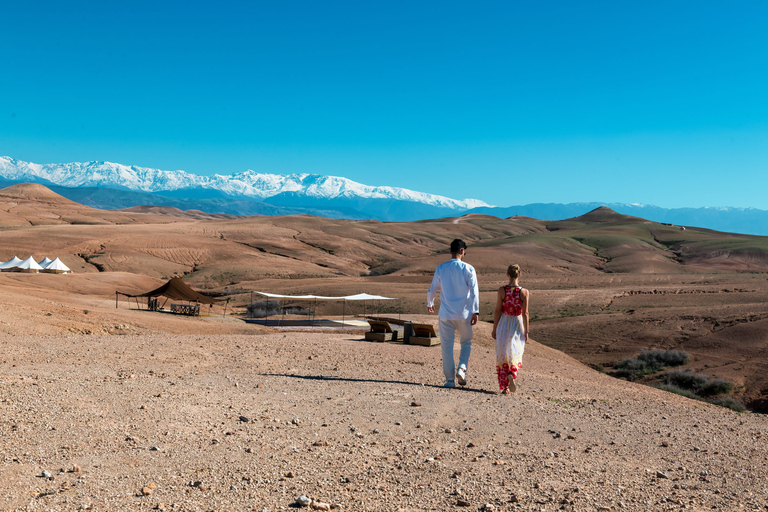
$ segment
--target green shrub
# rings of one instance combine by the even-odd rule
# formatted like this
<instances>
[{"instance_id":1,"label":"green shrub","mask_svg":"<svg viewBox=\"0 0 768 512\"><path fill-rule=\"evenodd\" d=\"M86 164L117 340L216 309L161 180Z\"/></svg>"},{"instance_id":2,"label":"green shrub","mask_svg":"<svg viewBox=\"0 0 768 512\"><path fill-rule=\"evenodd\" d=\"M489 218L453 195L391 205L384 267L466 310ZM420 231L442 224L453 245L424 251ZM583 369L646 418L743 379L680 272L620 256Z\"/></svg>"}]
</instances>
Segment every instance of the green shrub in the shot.
<instances>
[{"instance_id":1,"label":"green shrub","mask_svg":"<svg viewBox=\"0 0 768 512\"><path fill-rule=\"evenodd\" d=\"M622 377L630 380L655 373L666 367L683 365L687 363L689 359L689 355L687 353L675 350L644 350L635 358L626 359L615 364L613 374L618 377Z\"/></svg>"},{"instance_id":2,"label":"green shrub","mask_svg":"<svg viewBox=\"0 0 768 512\"><path fill-rule=\"evenodd\" d=\"M729 393L733 388L733 384L725 380L714 378L699 374L687 370L685 371L675 371L664 374L663 379L665 384L672 385L688 390L700 396L709 397Z\"/></svg>"},{"instance_id":3,"label":"green shrub","mask_svg":"<svg viewBox=\"0 0 768 512\"><path fill-rule=\"evenodd\" d=\"M656 387L659 389L692 399L701 400L701 397L690 391L679 387L674 385L666 384L661 384Z\"/></svg>"},{"instance_id":4,"label":"green shrub","mask_svg":"<svg viewBox=\"0 0 768 512\"><path fill-rule=\"evenodd\" d=\"M693 399L728 408L737 412L744 412L747 408L739 401L727 396L712 397L730 392L733 388L733 383L720 379L714 378L688 371L672 371L663 376L663 384L656 386L660 389Z\"/></svg>"},{"instance_id":5,"label":"green shrub","mask_svg":"<svg viewBox=\"0 0 768 512\"><path fill-rule=\"evenodd\" d=\"M718 398L707 400L707 401L713 404L728 408L734 411L739 412L743 412L747 409L745 405L739 401L729 397L716 397Z\"/></svg>"}]
</instances>

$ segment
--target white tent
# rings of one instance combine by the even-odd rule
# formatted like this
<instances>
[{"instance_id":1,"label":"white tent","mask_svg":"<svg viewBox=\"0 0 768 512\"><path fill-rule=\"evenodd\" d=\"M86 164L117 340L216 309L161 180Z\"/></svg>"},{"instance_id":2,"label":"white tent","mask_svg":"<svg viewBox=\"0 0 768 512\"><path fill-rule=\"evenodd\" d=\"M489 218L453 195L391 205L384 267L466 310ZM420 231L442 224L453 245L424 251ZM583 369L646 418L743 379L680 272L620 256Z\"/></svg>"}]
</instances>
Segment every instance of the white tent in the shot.
<instances>
[{"instance_id":1,"label":"white tent","mask_svg":"<svg viewBox=\"0 0 768 512\"><path fill-rule=\"evenodd\" d=\"M44 258L44 259L37 263L43 268L44 269L53 261L55 261L47 257Z\"/></svg>"},{"instance_id":2,"label":"white tent","mask_svg":"<svg viewBox=\"0 0 768 512\"><path fill-rule=\"evenodd\" d=\"M71 269L68 267L57 257L55 260L51 261L48 265L44 267L43 272L50 273L62 274L71 273Z\"/></svg>"},{"instance_id":3,"label":"white tent","mask_svg":"<svg viewBox=\"0 0 768 512\"><path fill-rule=\"evenodd\" d=\"M10 271L18 266L22 261L21 259L15 256L13 258L5 262L1 263L0 264L0 270L5 271Z\"/></svg>"},{"instance_id":4,"label":"white tent","mask_svg":"<svg viewBox=\"0 0 768 512\"><path fill-rule=\"evenodd\" d=\"M34 259L31 255L30 257L23 261L19 263L13 270L15 272L38 273L42 268Z\"/></svg>"},{"instance_id":5,"label":"white tent","mask_svg":"<svg viewBox=\"0 0 768 512\"><path fill-rule=\"evenodd\" d=\"M342 325L346 325L346 301L364 301L363 306L365 312L365 301L392 300L398 299L387 297L362 293L346 296L326 296L304 295L297 295L293 296L289 295L274 294L270 293L257 291L256 293L265 297L286 300L309 300L313 302L315 306L309 309L309 314L313 319L315 314L317 300L326 301L343 301L342 318ZM310 321L314 324L314 319Z\"/></svg>"},{"instance_id":6,"label":"white tent","mask_svg":"<svg viewBox=\"0 0 768 512\"><path fill-rule=\"evenodd\" d=\"M337 300L354 300L358 301L363 300L396 300L398 299L375 295L371 295L364 293L348 296L337 296L339 297L325 296L305 295L295 296L274 294L263 292L254 292L266 297L275 298L298 299Z\"/></svg>"}]
</instances>

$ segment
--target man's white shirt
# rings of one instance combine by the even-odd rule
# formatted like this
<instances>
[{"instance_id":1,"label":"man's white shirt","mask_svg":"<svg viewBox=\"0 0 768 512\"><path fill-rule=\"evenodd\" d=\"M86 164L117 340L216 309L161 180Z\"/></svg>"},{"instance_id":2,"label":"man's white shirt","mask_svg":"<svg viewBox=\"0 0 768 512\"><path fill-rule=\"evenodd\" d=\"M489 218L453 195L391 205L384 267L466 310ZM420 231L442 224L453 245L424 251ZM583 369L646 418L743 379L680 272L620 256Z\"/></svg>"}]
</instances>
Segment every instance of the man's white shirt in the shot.
<instances>
[{"instance_id":1,"label":"man's white shirt","mask_svg":"<svg viewBox=\"0 0 768 512\"><path fill-rule=\"evenodd\" d=\"M439 288L441 302L439 310L439 318L450 320L468 319L473 313L479 313L479 290L474 266L455 258L438 266L435 272L431 286L428 292L427 307L433 307Z\"/></svg>"}]
</instances>

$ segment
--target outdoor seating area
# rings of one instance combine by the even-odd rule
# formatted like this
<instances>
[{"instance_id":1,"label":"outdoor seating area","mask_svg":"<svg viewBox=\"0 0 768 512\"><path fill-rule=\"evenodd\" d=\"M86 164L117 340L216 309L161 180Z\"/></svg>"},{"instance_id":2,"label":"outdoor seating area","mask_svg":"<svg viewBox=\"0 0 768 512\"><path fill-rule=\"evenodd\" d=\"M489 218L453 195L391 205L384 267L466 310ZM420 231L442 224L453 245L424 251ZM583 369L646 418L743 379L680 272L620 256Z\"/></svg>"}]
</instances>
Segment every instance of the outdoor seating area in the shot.
<instances>
[{"instance_id":1,"label":"outdoor seating area","mask_svg":"<svg viewBox=\"0 0 768 512\"><path fill-rule=\"evenodd\" d=\"M427 324L413 323L412 326L413 332L409 337L408 343L423 346L432 346L440 344L440 338L436 333L433 325Z\"/></svg>"},{"instance_id":2,"label":"outdoor seating area","mask_svg":"<svg viewBox=\"0 0 768 512\"><path fill-rule=\"evenodd\" d=\"M119 297L123 296L129 299L135 299L136 309L144 309L139 299L146 299L146 309L149 311L169 313L188 316L201 316L201 303L211 307L216 304L224 306L223 316L226 316L226 310L229 302L229 298L217 299L200 293L192 289L180 277L174 277L158 288L144 293L131 294L118 291L115 292L115 301L116 309L119 305ZM164 308L168 300L181 302L171 302L169 311ZM165 297L164 301L160 303L160 297Z\"/></svg>"},{"instance_id":3,"label":"outdoor seating area","mask_svg":"<svg viewBox=\"0 0 768 512\"><path fill-rule=\"evenodd\" d=\"M387 342L393 342L398 340L398 331L392 328L392 327L388 321L380 320L368 320L368 324L370 325L370 331L366 332L364 337L366 341Z\"/></svg>"},{"instance_id":4,"label":"outdoor seating area","mask_svg":"<svg viewBox=\"0 0 768 512\"><path fill-rule=\"evenodd\" d=\"M46 257L38 262L31 256L24 260L14 256L10 260L0 263L0 271L5 272L37 273L67 274L72 272L70 268L63 263L58 257L52 260Z\"/></svg>"},{"instance_id":5,"label":"outdoor seating area","mask_svg":"<svg viewBox=\"0 0 768 512\"><path fill-rule=\"evenodd\" d=\"M200 312L200 303L189 304L185 304L175 303L171 305L171 313L192 316L199 316Z\"/></svg>"},{"instance_id":6,"label":"outdoor seating area","mask_svg":"<svg viewBox=\"0 0 768 512\"><path fill-rule=\"evenodd\" d=\"M432 346L440 344L440 338L436 333L433 325L429 324L414 323L409 321L401 322L396 322L390 319L372 319L368 321L370 327L369 331L365 333L365 340L369 341L384 342L401 342L406 344L410 344L424 346Z\"/></svg>"}]
</instances>

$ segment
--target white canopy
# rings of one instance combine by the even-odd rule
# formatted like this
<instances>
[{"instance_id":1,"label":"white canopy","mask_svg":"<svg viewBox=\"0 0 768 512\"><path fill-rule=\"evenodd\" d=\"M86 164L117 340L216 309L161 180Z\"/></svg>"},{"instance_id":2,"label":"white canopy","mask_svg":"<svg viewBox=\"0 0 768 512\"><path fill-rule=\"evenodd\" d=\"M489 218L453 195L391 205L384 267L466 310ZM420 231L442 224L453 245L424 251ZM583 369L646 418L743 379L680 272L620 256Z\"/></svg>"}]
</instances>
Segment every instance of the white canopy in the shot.
<instances>
[{"instance_id":1,"label":"white canopy","mask_svg":"<svg viewBox=\"0 0 768 512\"><path fill-rule=\"evenodd\" d=\"M72 270L68 267L57 257L57 258L49 263L44 269L50 271L72 272L70 271Z\"/></svg>"},{"instance_id":2,"label":"white canopy","mask_svg":"<svg viewBox=\"0 0 768 512\"><path fill-rule=\"evenodd\" d=\"M39 264L42 268L46 268L52 261L55 261L47 257L44 258L44 259L39 262Z\"/></svg>"},{"instance_id":3,"label":"white canopy","mask_svg":"<svg viewBox=\"0 0 768 512\"><path fill-rule=\"evenodd\" d=\"M7 269L14 268L18 266L18 264L22 262L22 260L16 256L13 257L13 258L5 262L1 263L0 264L0 269Z\"/></svg>"},{"instance_id":4,"label":"white canopy","mask_svg":"<svg viewBox=\"0 0 768 512\"><path fill-rule=\"evenodd\" d=\"M357 301L366 300L398 300L393 298L375 295L371 295L364 293L348 296L340 296L336 297L308 295L292 296L286 295L274 294L263 292L254 292L263 296L273 298L300 299L332 300L353 300Z\"/></svg>"},{"instance_id":5,"label":"white canopy","mask_svg":"<svg viewBox=\"0 0 768 512\"><path fill-rule=\"evenodd\" d=\"M36 262L32 256L22 261L15 266L15 268L30 270L42 270L42 267Z\"/></svg>"}]
</instances>

